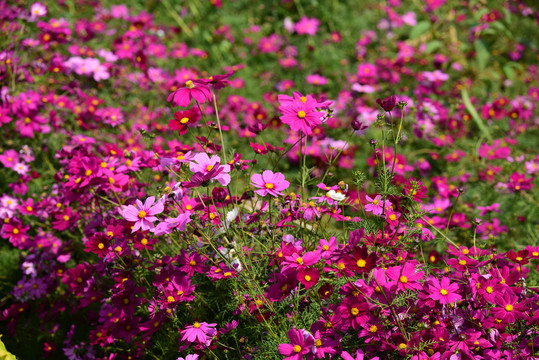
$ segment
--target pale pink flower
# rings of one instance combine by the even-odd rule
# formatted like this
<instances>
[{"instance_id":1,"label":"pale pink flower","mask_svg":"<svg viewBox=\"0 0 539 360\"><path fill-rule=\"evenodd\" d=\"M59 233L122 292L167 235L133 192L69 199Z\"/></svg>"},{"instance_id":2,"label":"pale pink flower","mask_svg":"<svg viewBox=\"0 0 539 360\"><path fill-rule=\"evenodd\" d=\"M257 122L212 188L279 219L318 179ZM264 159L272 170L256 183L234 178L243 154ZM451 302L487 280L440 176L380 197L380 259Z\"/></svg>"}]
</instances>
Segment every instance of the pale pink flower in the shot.
<instances>
[{"instance_id":1,"label":"pale pink flower","mask_svg":"<svg viewBox=\"0 0 539 360\"><path fill-rule=\"evenodd\" d=\"M289 182L285 180L285 176L281 173L274 173L270 170L265 170L262 175L258 174L253 174L251 178L251 185L260 188L254 191L259 195L262 196L269 194L276 197L283 195L282 191L288 188L290 184Z\"/></svg>"},{"instance_id":2,"label":"pale pink flower","mask_svg":"<svg viewBox=\"0 0 539 360\"><path fill-rule=\"evenodd\" d=\"M164 206L162 202L158 202L154 204L155 200L155 196L150 196L152 197L147 198L144 204L139 200L136 200L136 206L130 205L123 208L122 215L126 220L134 222L132 233L139 229L146 230L151 230L155 227L153 222L159 219L153 215L160 214L164 210Z\"/></svg>"}]
</instances>

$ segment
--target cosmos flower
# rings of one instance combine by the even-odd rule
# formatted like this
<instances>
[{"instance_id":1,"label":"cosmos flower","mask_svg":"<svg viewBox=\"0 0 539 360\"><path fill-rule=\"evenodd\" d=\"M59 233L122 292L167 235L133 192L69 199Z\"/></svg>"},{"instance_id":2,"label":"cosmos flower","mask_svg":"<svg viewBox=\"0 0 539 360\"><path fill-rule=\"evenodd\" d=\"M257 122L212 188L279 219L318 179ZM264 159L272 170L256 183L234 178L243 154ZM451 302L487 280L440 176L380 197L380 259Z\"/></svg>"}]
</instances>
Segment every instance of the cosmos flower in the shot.
<instances>
[{"instance_id":1,"label":"cosmos flower","mask_svg":"<svg viewBox=\"0 0 539 360\"><path fill-rule=\"evenodd\" d=\"M123 208L122 215L126 220L134 222L132 233L140 229L145 230L150 230L154 228L153 222L159 219L153 215L160 214L164 210L164 206L162 202L158 202L154 204L155 200L155 196L150 196L152 197L147 198L144 204L139 200L136 200L136 206L130 205Z\"/></svg>"},{"instance_id":2,"label":"cosmos flower","mask_svg":"<svg viewBox=\"0 0 539 360\"><path fill-rule=\"evenodd\" d=\"M251 184L259 189L254 191L259 195L262 196L269 194L275 197L281 196L283 195L282 191L288 188L290 184L289 182L285 180L285 176L281 173L274 173L270 170L265 170L262 175L258 174L253 174L251 178Z\"/></svg>"},{"instance_id":3,"label":"cosmos flower","mask_svg":"<svg viewBox=\"0 0 539 360\"><path fill-rule=\"evenodd\" d=\"M461 300L462 298L457 292L459 288L458 284L451 284L449 279L446 277L442 277L441 281L436 278L431 279L433 280L428 284L429 298L439 301L442 305L455 302Z\"/></svg>"}]
</instances>

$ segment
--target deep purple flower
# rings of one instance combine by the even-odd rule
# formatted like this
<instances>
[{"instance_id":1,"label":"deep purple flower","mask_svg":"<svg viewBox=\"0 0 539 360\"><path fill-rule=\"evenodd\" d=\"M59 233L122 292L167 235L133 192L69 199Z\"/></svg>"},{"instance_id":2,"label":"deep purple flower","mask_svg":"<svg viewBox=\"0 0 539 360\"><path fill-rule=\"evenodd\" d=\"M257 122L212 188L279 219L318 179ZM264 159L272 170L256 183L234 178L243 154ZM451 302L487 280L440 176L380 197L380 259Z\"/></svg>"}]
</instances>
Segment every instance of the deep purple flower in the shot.
<instances>
[{"instance_id":1,"label":"deep purple flower","mask_svg":"<svg viewBox=\"0 0 539 360\"><path fill-rule=\"evenodd\" d=\"M380 105L385 111L389 112L393 110L396 104L396 98L395 96L391 96L382 100L383 99L378 98L376 101L378 105Z\"/></svg>"}]
</instances>

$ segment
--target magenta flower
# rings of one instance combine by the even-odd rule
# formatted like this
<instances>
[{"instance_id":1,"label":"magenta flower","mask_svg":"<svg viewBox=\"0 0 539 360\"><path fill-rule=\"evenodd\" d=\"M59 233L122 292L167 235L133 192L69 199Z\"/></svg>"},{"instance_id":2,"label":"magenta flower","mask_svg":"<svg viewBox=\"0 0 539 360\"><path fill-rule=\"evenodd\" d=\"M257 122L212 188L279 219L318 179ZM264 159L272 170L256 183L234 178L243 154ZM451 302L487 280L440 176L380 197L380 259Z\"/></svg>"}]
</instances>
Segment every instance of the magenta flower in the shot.
<instances>
[{"instance_id":1,"label":"magenta flower","mask_svg":"<svg viewBox=\"0 0 539 360\"><path fill-rule=\"evenodd\" d=\"M132 233L139 229L146 230L150 230L154 228L153 222L159 219L153 215L160 214L164 210L164 206L162 202L157 202L154 206L155 198L156 197L152 196L147 198L144 204L139 200L136 200L136 206L130 205L124 208L122 212L122 216L129 221L136 222L134 223Z\"/></svg>"},{"instance_id":2,"label":"magenta flower","mask_svg":"<svg viewBox=\"0 0 539 360\"><path fill-rule=\"evenodd\" d=\"M207 99L210 103L212 101L211 92L210 88L206 85L198 83L189 80L185 82L185 87L178 89L171 93L167 99L168 103L172 101L175 106L187 107L190 103L193 98L202 105Z\"/></svg>"},{"instance_id":3,"label":"magenta flower","mask_svg":"<svg viewBox=\"0 0 539 360\"><path fill-rule=\"evenodd\" d=\"M265 196L269 194L276 197L283 195L282 191L288 188L290 184L289 182L285 180L285 176L281 173L274 173L270 170L265 170L262 175L258 174L253 174L251 178L251 185L260 188L254 192L261 196Z\"/></svg>"},{"instance_id":4,"label":"magenta flower","mask_svg":"<svg viewBox=\"0 0 539 360\"><path fill-rule=\"evenodd\" d=\"M302 96L298 93L294 93L294 98L284 95L278 95L278 98L280 105L278 109L283 114L280 118L283 123L289 125L293 131L300 131L307 135L312 134L312 129L321 124L325 114L321 112L317 111L317 107L322 107L311 95Z\"/></svg>"},{"instance_id":5,"label":"magenta flower","mask_svg":"<svg viewBox=\"0 0 539 360\"><path fill-rule=\"evenodd\" d=\"M450 280L446 277L442 277L441 282L436 278L433 278L429 285L428 284L429 298L434 300L438 300L442 305L450 303L453 303L462 299L460 295L456 293L459 288L458 284L450 284Z\"/></svg>"},{"instance_id":6,"label":"magenta flower","mask_svg":"<svg viewBox=\"0 0 539 360\"><path fill-rule=\"evenodd\" d=\"M526 305L521 304L517 303L518 297L513 295L508 292L504 292L502 296L501 292L495 299L495 303L500 307L495 307L491 309L491 313L498 319L504 320L508 323L513 323L517 318L522 319L526 317L524 312L526 309Z\"/></svg>"},{"instance_id":7,"label":"magenta flower","mask_svg":"<svg viewBox=\"0 0 539 360\"><path fill-rule=\"evenodd\" d=\"M403 267L399 266L387 268L386 274L389 278L397 283L397 292L401 291L405 291L409 289L422 290L422 285L417 281L424 277L424 272L420 271L416 273L415 265L407 262Z\"/></svg>"},{"instance_id":8,"label":"magenta flower","mask_svg":"<svg viewBox=\"0 0 539 360\"><path fill-rule=\"evenodd\" d=\"M182 336L181 341L187 341L191 343L197 341L204 344L208 346L211 341L212 337L217 334L217 330L215 329L216 323L209 324L205 322L199 322L195 321L193 325L190 325L180 332Z\"/></svg>"},{"instance_id":9,"label":"magenta flower","mask_svg":"<svg viewBox=\"0 0 539 360\"><path fill-rule=\"evenodd\" d=\"M365 205L365 211L369 211L373 213L373 215L378 215L378 216L382 215L383 211L384 202L381 195L377 195L374 199L366 195L365 197L367 201L371 202ZM386 209L390 207L392 204L389 200L385 200L385 205Z\"/></svg>"},{"instance_id":10,"label":"magenta flower","mask_svg":"<svg viewBox=\"0 0 539 360\"><path fill-rule=\"evenodd\" d=\"M320 256L318 252L308 252L302 255L298 255L297 253L294 253L290 256L285 256L282 265L282 272L285 272L285 270L297 268L297 269L301 269L315 264L320 260Z\"/></svg>"},{"instance_id":11,"label":"magenta flower","mask_svg":"<svg viewBox=\"0 0 539 360\"><path fill-rule=\"evenodd\" d=\"M316 33L320 24L319 20L313 17L314 18L309 18L305 16L304 16L295 24L294 28L297 33L301 35L307 35L314 36Z\"/></svg>"},{"instance_id":12,"label":"magenta flower","mask_svg":"<svg viewBox=\"0 0 539 360\"><path fill-rule=\"evenodd\" d=\"M286 356L283 360L300 360L304 358L304 355L307 355L307 359L311 359L315 357L311 352L311 348L314 344L314 340L312 336L306 337L304 336L303 332L295 329L291 329L288 331L288 335L291 344L279 344L278 350L281 355Z\"/></svg>"}]
</instances>

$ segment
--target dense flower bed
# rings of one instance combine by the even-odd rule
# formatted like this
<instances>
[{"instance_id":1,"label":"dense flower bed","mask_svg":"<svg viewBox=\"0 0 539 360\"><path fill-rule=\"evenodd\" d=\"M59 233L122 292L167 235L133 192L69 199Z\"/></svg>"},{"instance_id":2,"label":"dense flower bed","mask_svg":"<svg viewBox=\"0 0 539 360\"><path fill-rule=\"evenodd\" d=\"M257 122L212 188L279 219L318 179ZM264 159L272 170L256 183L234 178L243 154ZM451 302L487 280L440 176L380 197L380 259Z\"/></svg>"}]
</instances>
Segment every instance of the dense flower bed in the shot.
<instances>
[{"instance_id":1,"label":"dense flower bed","mask_svg":"<svg viewBox=\"0 0 539 360\"><path fill-rule=\"evenodd\" d=\"M534 359L539 347L539 260L538 125L539 85L537 39L538 11L520 1L493 2L432 0L410 4L396 0L363 4L329 1L327 10L315 2L190 1L179 4L166 0L157 3L114 5L107 1L1 2L0 99L1 148L0 247L0 333L8 351L21 358L110 359L330 359Z\"/></svg>"}]
</instances>

